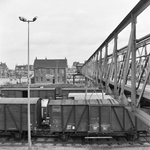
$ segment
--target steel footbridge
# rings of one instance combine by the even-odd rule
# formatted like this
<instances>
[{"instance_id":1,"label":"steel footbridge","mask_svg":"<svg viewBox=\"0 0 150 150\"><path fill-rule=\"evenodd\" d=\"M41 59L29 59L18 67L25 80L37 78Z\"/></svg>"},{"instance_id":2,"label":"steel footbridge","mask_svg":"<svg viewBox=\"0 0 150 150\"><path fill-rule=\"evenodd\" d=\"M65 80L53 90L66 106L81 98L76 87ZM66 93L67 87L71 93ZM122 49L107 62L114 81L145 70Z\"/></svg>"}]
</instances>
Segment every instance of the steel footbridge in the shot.
<instances>
[{"instance_id":1,"label":"steel footbridge","mask_svg":"<svg viewBox=\"0 0 150 150\"><path fill-rule=\"evenodd\" d=\"M90 57L84 64L80 71L82 75L84 75L86 79L86 86L97 86L105 92L110 95L114 97L120 104L124 106L147 125L150 127L150 115L141 109L144 107L150 110L150 77L149 79L150 73L150 33L138 39L136 38L137 32L136 28L137 26L137 19L145 10L149 8L150 0L141 0L127 15L121 22L112 32ZM121 48L118 48L120 34L127 28L129 28L129 37L127 41L127 45ZM149 16L146 17L149 19Z\"/></svg>"}]
</instances>

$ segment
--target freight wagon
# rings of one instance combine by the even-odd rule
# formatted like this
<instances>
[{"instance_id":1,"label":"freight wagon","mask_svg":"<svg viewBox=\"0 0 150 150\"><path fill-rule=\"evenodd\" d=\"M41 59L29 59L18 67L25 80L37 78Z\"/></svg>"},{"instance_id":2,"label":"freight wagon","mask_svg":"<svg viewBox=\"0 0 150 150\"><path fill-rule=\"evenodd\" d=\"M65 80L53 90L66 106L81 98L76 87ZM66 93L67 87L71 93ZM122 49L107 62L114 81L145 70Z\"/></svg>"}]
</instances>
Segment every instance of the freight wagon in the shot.
<instances>
[{"instance_id":1,"label":"freight wagon","mask_svg":"<svg viewBox=\"0 0 150 150\"><path fill-rule=\"evenodd\" d=\"M141 133L145 133L149 132L149 128L145 125L138 119L129 112L124 106L120 106L113 98L109 99L105 99L75 100L68 100L70 99L62 100L48 100L46 103L48 102L46 109L46 114L43 110L42 99L36 98L30 98L31 122L31 135L42 136L55 136L59 137L63 141L67 140L71 136L78 136L86 138L109 138L117 136L124 136L132 138L137 136ZM20 139L24 136L27 136L27 129L28 131L27 124L28 120L27 119L27 108L28 98L0 98L0 135L7 134L12 134L15 138Z\"/></svg>"},{"instance_id":2,"label":"freight wagon","mask_svg":"<svg viewBox=\"0 0 150 150\"><path fill-rule=\"evenodd\" d=\"M36 97L47 98L56 99L55 88L30 88L30 97ZM28 89L26 88L5 88L1 89L2 96L3 94L4 96L5 97L11 97L13 98L18 97L27 98L28 96Z\"/></svg>"},{"instance_id":3,"label":"freight wagon","mask_svg":"<svg viewBox=\"0 0 150 150\"><path fill-rule=\"evenodd\" d=\"M85 93L86 91L86 88L67 88L59 87L59 86L55 88L30 88L30 97L40 97L44 99L48 98L53 99L68 99L69 93ZM1 89L1 95L3 95L3 97L18 97L27 98L28 94L28 89L26 88L5 88ZM94 93L92 92L100 93L101 91L101 90L97 88L98 89L93 88L89 88L87 91L89 93Z\"/></svg>"},{"instance_id":4,"label":"freight wagon","mask_svg":"<svg viewBox=\"0 0 150 150\"><path fill-rule=\"evenodd\" d=\"M80 136L86 138L106 138L106 137L110 138L116 136L124 136L132 138L137 136L141 133L148 132L149 128L145 125L138 119L129 112L125 107L121 106L113 99L101 99L99 100L56 100L58 101L52 100L50 101L48 106L50 119L50 128L51 134L58 135L63 140L67 140L71 136Z\"/></svg>"},{"instance_id":5,"label":"freight wagon","mask_svg":"<svg viewBox=\"0 0 150 150\"><path fill-rule=\"evenodd\" d=\"M13 135L16 139L21 139L23 135L24 136L27 136L28 126L27 124L28 120L28 107L27 109L28 99L26 98L0 98L0 135L9 134ZM31 128L31 132L36 132L37 127L42 123L41 112L41 99L37 98L30 98L30 102Z\"/></svg>"}]
</instances>

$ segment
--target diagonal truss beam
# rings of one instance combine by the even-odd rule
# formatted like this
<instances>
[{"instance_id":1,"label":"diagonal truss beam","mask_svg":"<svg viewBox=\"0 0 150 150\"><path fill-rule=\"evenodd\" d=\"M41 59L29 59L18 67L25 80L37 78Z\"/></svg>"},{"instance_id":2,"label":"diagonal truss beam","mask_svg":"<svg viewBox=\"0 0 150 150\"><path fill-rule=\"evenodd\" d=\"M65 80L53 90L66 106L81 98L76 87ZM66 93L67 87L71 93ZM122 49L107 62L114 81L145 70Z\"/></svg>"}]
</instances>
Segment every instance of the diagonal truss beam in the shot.
<instances>
[{"instance_id":1,"label":"diagonal truss beam","mask_svg":"<svg viewBox=\"0 0 150 150\"><path fill-rule=\"evenodd\" d=\"M136 55L136 51L138 48L143 46L143 44L147 45L147 42L150 42L150 35L148 35L142 39L136 40L136 19L150 4L150 0L140 0L139 2L128 14L121 22L106 39L90 57L84 64L81 70L81 73L85 76L91 80L95 81L95 79L101 82L105 82L106 85L109 86L110 79L111 75L108 73L111 73L112 68L112 64L109 64L108 60L112 59L112 63L114 63L113 67L115 76L114 74L114 80L113 80L115 87L115 91L117 89L118 85L117 86L118 71L119 67L118 66L118 57L120 53L125 54L125 58L126 62L122 62L119 64L124 64L124 65L121 71L122 71L123 78L122 79L122 75L120 80L121 86L120 97L119 97L122 104L124 104L123 100L122 100L124 96L124 92L128 74L129 74L129 63L131 66L131 108L129 108L131 111L133 113L144 122L149 126L150 126L150 116L137 107L140 103L142 95L145 89L146 81L144 85L140 96L138 100L137 100L136 96L137 92L136 85L136 68L137 64L136 59L137 59ZM121 31L129 25L130 23L131 25L131 32L128 45L120 50L117 50L117 47L115 49L115 44L117 45L117 41L116 38ZM114 44L115 53L108 55L107 48L109 44L112 40L116 41ZM148 69L146 80L147 80L150 73ZM107 78L108 76L109 80L108 82ZM145 43L143 42L145 39ZM105 55L103 55L104 53L105 51ZM100 55L99 57L97 56ZM99 76L98 78L96 77Z\"/></svg>"}]
</instances>

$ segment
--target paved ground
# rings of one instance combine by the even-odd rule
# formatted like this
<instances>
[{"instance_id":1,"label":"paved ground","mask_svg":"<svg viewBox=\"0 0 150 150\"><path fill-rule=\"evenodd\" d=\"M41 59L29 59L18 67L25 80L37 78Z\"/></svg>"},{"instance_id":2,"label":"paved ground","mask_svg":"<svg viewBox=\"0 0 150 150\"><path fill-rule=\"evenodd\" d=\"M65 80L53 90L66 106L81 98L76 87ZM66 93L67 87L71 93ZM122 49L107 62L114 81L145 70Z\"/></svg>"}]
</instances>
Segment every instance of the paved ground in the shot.
<instances>
[{"instance_id":1,"label":"paved ground","mask_svg":"<svg viewBox=\"0 0 150 150\"><path fill-rule=\"evenodd\" d=\"M123 146L119 147L109 147L93 145L79 146L57 146L41 145L35 145L37 146L32 146L32 150L150 150L150 146L144 145L146 146L141 147L137 146L138 147L121 147ZM17 146L18 147L14 146L9 147L7 146L2 146L1 148L0 146L0 150L28 150L28 147L26 146L23 147Z\"/></svg>"}]
</instances>

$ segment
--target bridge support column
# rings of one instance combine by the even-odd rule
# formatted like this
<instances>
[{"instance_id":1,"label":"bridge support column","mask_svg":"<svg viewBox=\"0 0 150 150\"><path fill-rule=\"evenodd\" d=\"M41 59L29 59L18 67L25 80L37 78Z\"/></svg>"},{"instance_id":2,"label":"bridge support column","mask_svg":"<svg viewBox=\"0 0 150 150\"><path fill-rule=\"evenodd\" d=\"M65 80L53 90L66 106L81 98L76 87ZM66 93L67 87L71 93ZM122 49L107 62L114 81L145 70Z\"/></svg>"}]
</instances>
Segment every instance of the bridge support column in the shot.
<instances>
[{"instance_id":1,"label":"bridge support column","mask_svg":"<svg viewBox=\"0 0 150 150\"><path fill-rule=\"evenodd\" d=\"M130 45L129 45L132 51L132 62L131 77L131 92L132 90L131 95L131 103L132 111L135 111L136 109L137 100L136 95L136 19L134 15L132 13L131 20L132 18L131 27L131 37L130 41L131 39Z\"/></svg>"},{"instance_id":2,"label":"bridge support column","mask_svg":"<svg viewBox=\"0 0 150 150\"><path fill-rule=\"evenodd\" d=\"M114 43L114 67L115 71L114 78L114 98L117 99L118 99L118 95L117 84L117 43L118 35L115 34Z\"/></svg>"}]
</instances>

